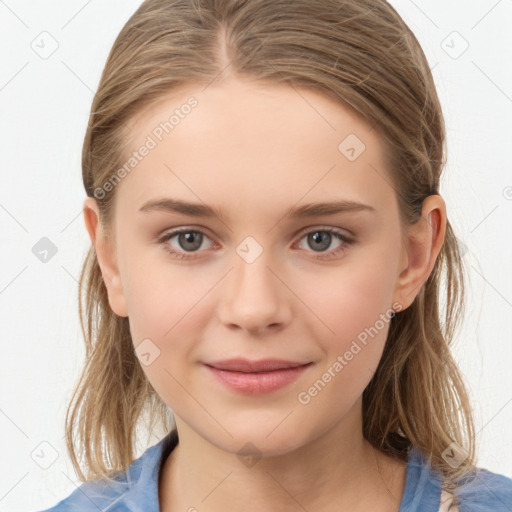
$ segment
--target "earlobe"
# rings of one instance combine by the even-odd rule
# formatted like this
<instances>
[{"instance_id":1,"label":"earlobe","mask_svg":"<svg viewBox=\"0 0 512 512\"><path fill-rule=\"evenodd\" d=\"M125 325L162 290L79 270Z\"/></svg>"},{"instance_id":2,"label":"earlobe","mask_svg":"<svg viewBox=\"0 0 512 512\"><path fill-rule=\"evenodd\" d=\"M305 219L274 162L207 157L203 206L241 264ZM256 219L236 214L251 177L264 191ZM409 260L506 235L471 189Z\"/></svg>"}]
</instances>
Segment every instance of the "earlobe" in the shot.
<instances>
[{"instance_id":1,"label":"earlobe","mask_svg":"<svg viewBox=\"0 0 512 512\"><path fill-rule=\"evenodd\" d=\"M99 208L96 200L89 196L84 202L83 209L85 225L92 243L95 249L97 259L108 294L108 298L110 306L113 312L119 316L124 317L128 316L122 283L116 257L116 253L113 240L106 236L100 218Z\"/></svg>"},{"instance_id":2,"label":"earlobe","mask_svg":"<svg viewBox=\"0 0 512 512\"><path fill-rule=\"evenodd\" d=\"M446 208L443 198L439 195L431 195L424 200L420 219L413 225L409 227L403 249L402 257L406 264L406 269L400 269L395 288L394 300L400 303L403 310L410 306L430 275L444 243L446 228Z\"/></svg>"}]
</instances>

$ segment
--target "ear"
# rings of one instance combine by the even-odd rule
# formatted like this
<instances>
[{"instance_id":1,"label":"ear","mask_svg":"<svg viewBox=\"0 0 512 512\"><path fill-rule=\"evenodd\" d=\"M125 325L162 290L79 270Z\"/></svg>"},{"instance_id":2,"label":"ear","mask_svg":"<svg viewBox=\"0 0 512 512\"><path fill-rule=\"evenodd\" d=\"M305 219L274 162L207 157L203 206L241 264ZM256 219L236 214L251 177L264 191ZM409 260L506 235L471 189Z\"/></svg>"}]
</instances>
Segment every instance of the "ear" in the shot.
<instances>
[{"instance_id":1,"label":"ear","mask_svg":"<svg viewBox=\"0 0 512 512\"><path fill-rule=\"evenodd\" d=\"M404 237L400 271L397 280L394 295L394 300L400 303L403 310L410 306L430 275L444 242L446 230L446 207L443 198L439 195L431 195L426 198L423 203L421 216L416 223L408 227Z\"/></svg>"},{"instance_id":2,"label":"ear","mask_svg":"<svg viewBox=\"0 0 512 512\"><path fill-rule=\"evenodd\" d=\"M99 208L95 199L89 196L84 202L83 210L85 223L89 236L94 247L105 285L107 289L109 304L114 313L122 317L128 316L125 298L117 262L115 247L112 237L107 237L100 221L100 217Z\"/></svg>"}]
</instances>

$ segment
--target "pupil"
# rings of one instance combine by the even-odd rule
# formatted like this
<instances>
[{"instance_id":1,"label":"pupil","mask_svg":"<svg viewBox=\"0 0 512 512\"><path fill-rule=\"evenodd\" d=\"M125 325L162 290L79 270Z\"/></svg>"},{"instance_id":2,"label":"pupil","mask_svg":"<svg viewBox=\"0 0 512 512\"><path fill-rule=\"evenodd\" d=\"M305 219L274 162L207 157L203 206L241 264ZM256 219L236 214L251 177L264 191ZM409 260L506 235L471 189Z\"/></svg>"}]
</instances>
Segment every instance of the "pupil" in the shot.
<instances>
[{"instance_id":1,"label":"pupil","mask_svg":"<svg viewBox=\"0 0 512 512\"><path fill-rule=\"evenodd\" d=\"M185 232L187 233L179 233L179 243L182 248L186 250L197 250L201 246L202 238L202 233Z\"/></svg>"},{"instance_id":2,"label":"pupil","mask_svg":"<svg viewBox=\"0 0 512 512\"><path fill-rule=\"evenodd\" d=\"M328 248L330 244L331 240L331 234L327 232L315 232L309 236L309 241L315 242L311 245L314 251L319 251Z\"/></svg>"}]
</instances>

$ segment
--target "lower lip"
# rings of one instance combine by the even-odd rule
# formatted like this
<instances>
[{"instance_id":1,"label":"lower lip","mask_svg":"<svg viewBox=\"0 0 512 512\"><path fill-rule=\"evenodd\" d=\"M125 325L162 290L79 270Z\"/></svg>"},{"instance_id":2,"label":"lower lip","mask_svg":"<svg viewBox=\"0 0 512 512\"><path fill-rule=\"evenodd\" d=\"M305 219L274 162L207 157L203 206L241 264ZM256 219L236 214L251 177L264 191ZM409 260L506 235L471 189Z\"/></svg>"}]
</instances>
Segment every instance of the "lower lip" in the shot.
<instances>
[{"instance_id":1,"label":"lower lip","mask_svg":"<svg viewBox=\"0 0 512 512\"><path fill-rule=\"evenodd\" d=\"M205 365L218 380L226 386L231 389L245 394L256 395L268 393L275 391L295 381L299 376L303 374L312 363L297 367L257 373L251 373L222 370L206 365Z\"/></svg>"}]
</instances>

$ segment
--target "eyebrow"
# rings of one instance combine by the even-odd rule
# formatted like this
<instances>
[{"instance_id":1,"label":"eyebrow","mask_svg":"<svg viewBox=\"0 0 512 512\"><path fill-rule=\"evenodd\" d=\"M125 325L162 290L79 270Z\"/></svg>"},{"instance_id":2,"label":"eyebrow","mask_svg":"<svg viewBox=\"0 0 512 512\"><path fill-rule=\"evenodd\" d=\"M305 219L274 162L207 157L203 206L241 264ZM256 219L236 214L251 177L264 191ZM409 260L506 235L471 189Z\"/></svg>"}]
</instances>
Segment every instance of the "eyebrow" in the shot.
<instances>
[{"instance_id":1,"label":"eyebrow","mask_svg":"<svg viewBox=\"0 0 512 512\"><path fill-rule=\"evenodd\" d=\"M172 213L179 213L196 217L217 217L222 220L224 220L223 210L199 203L192 203L178 199L165 198L150 200L140 207L139 211L146 213L154 211L160 211ZM375 213L375 208L369 205L352 201L343 200L323 203L312 203L290 208L284 217L298 218L315 217L325 215L333 215L339 213L365 212L371 212Z\"/></svg>"},{"instance_id":2,"label":"eyebrow","mask_svg":"<svg viewBox=\"0 0 512 512\"><path fill-rule=\"evenodd\" d=\"M198 217L217 217L222 220L224 219L223 210L199 203L193 203L171 198L159 198L147 202L138 210L145 213L153 211L160 211L172 213L180 213L186 215ZM344 200L330 202L312 203L292 208L284 215L293 218L303 218L317 216L333 215L339 213L366 212L371 212L375 213L375 208L369 205L352 201Z\"/></svg>"}]
</instances>

